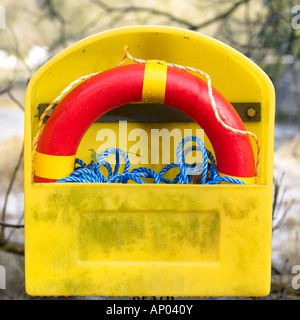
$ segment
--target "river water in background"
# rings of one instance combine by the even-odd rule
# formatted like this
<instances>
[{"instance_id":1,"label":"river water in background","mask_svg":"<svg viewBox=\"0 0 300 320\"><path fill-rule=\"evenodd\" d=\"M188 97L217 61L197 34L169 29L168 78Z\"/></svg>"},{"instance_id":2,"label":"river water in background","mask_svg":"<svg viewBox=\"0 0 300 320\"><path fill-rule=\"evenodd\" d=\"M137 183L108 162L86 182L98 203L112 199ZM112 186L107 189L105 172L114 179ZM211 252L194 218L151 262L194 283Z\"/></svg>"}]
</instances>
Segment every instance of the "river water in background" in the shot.
<instances>
[{"instance_id":1,"label":"river water in background","mask_svg":"<svg viewBox=\"0 0 300 320\"><path fill-rule=\"evenodd\" d=\"M0 143L3 143L5 140L14 135L23 137L24 132L24 113L21 109L13 108L0 108Z\"/></svg>"},{"instance_id":2,"label":"river water in background","mask_svg":"<svg viewBox=\"0 0 300 320\"><path fill-rule=\"evenodd\" d=\"M299 240L300 238L300 129L298 125L284 124L276 124L275 129L274 173L274 178L279 179L283 174L282 184L280 194L284 195L282 204L275 216L274 225L278 222L288 207L293 203L287 213L283 224L273 234L273 262L282 267L287 259L290 265L300 264ZM17 108L0 108L0 145L1 151L13 136L22 138L24 134L24 112ZM23 196L22 192L16 192L11 195L8 204L7 211L9 212L10 222L14 223L19 219L16 215L23 211ZM1 208L2 208L4 196L1 191L0 200ZM2 160L5 155L1 153Z\"/></svg>"}]
</instances>

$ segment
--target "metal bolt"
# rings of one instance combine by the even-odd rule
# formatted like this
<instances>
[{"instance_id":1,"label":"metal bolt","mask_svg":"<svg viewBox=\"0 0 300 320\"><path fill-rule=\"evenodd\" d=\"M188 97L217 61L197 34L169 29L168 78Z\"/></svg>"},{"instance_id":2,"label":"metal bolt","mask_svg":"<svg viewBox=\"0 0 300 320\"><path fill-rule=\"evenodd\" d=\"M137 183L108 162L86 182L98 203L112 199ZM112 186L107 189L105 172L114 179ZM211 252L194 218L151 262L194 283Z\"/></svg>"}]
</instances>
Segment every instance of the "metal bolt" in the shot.
<instances>
[{"instance_id":1,"label":"metal bolt","mask_svg":"<svg viewBox=\"0 0 300 320\"><path fill-rule=\"evenodd\" d=\"M249 107L246 111L248 117L252 118L256 116L256 112L257 113L255 108L251 107Z\"/></svg>"}]
</instances>

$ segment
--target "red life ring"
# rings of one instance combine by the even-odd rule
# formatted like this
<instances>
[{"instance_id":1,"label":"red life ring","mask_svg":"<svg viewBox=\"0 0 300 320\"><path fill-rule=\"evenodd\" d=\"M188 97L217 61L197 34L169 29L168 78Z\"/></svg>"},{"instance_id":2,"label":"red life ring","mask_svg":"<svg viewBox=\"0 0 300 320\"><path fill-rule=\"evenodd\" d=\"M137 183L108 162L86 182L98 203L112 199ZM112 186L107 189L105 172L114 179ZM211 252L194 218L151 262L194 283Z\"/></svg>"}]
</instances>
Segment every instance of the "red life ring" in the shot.
<instances>
[{"instance_id":1,"label":"red life ring","mask_svg":"<svg viewBox=\"0 0 300 320\"><path fill-rule=\"evenodd\" d=\"M246 180L254 183L255 171L255 162L251 143L248 136L234 133L224 128L216 119L207 90L207 83L199 78L187 72L155 63L148 64L137 64L118 67L100 73L90 78L78 86L62 99L48 120L41 135L35 159L34 170L34 182L53 182L70 174L74 169L75 155L80 142L88 128L102 115L112 109L128 103L139 102L160 102L183 111L198 123L200 127L204 130L214 149L217 163L220 174ZM234 108L217 90L213 89L214 96L219 115L225 123L239 130L246 130L242 121Z\"/></svg>"}]
</instances>

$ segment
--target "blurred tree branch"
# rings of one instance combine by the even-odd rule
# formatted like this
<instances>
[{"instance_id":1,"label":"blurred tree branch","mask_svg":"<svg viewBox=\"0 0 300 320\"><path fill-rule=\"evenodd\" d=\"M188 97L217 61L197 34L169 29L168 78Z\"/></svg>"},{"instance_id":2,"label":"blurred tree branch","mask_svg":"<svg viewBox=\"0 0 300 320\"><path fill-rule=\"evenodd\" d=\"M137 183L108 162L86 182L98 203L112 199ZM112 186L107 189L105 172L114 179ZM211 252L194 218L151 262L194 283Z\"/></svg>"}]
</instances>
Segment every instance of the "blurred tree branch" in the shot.
<instances>
[{"instance_id":1,"label":"blurred tree branch","mask_svg":"<svg viewBox=\"0 0 300 320\"><path fill-rule=\"evenodd\" d=\"M205 5L208 11L213 9L216 5L220 5L221 12L216 12L212 17L197 23L182 16L163 10L158 7L149 7L133 4L129 1L123 2L122 6L114 5L114 1L90 0L99 12L94 17L87 20L83 26L74 31L69 27L68 12L64 11L64 4L51 0L41 0L38 4L40 20L46 19L52 24L58 24L59 31L52 43L47 43L48 51L53 54L57 48L67 46L69 41L77 41L83 36L91 35L91 28L96 25L100 32L108 26L113 29L121 19L128 14L137 12L149 14L146 17L161 17L166 19L166 24L172 25L177 24L190 30L197 31L214 24L218 24L217 32L219 39L233 46L259 62L265 58L270 52L279 57L286 54L290 54L299 58L300 53L299 36L299 31L293 29L290 25L292 1L281 1L269 0L261 1L262 10L256 15L251 15L252 6L259 1L249 0L231 0L226 2L226 6L222 7L224 1L212 1ZM23 150L19 155L15 169L12 174L6 193L0 221L1 231L0 237L1 243L4 243L4 229L9 227L14 228L12 224L7 223L6 216L7 202L12 190L16 175L21 165L23 156ZM12 38L12 44L15 54L25 67L29 76L33 73L21 52L18 39L12 25L8 21L7 25ZM16 98L13 92L16 70L15 68L13 78L8 84L0 88L0 94L7 94L12 101L23 111L25 106ZM275 199L273 211L282 205L282 200L278 199L279 190L275 189ZM237 9L244 9L244 15L236 15ZM247 34L246 39L239 37L241 30ZM275 231L282 222L289 209L286 210L279 225L274 227ZM195 6L195 10L202 10L200 4L205 2L198 1L199 7ZM21 228L23 225L15 225L15 228ZM14 246L6 246L7 251ZM108 21L100 19L105 16Z\"/></svg>"},{"instance_id":2,"label":"blurred tree branch","mask_svg":"<svg viewBox=\"0 0 300 320\"><path fill-rule=\"evenodd\" d=\"M1 250L7 252L16 254L20 255L24 255L24 244L10 241L6 241L2 244L1 245Z\"/></svg>"},{"instance_id":3,"label":"blurred tree branch","mask_svg":"<svg viewBox=\"0 0 300 320\"><path fill-rule=\"evenodd\" d=\"M14 103L23 111L24 111L24 107L22 103L17 99L11 91L13 88L13 84L10 84L9 86L2 88L0 88L0 95L5 94L7 94Z\"/></svg>"},{"instance_id":4,"label":"blurred tree branch","mask_svg":"<svg viewBox=\"0 0 300 320\"><path fill-rule=\"evenodd\" d=\"M45 0L38 2L40 3L40 7L46 11L44 18L47 17L52 20L58 21L59 25L59 31L58 42L63 45L65 46L67 45L66 38L67 40L66 29L66 21L63 15L56 7L53 0Z\"/></svg>"},{"instance_id":5,"label":"blurred tree branch","mask_svg":"<svg viewBox=\"0 0 300 320\"><path fill-rule=\"evenodd\" d=\"M291 10L293 1L289 0L285 2L274 0L259 1L249 0L235 0L227 1L226 5L221 1L212 1L209 6L206 4L206 10L210 10L213 8L219 8L213 16L203 21L196 23L192 20L162 9L158 6L149 7L126 2L122 5L115 5L116 2L100 0L90 0L91 3L95 5L101 10L98 14L95 9L96 16L92 17L79 29L71 27L67 28L69 24L66 19L67 15L62 4L58 7L57 3L52 0L43 0L39 2L39 6L43 11L42 17L47 18L51 21L58 21L61 30L55 40L48 47L50 53L55 53L56 49L60 47L65 47L69 41L75 41L90 34L93 27L98 31L116 27L120 21L130 14L139 12L148 14L148 17L164 17L166 20L166 25L177 25L195 31L200 31L204 28L213 25L217 26L217 34L220 40L232 45L259 63L270 53L277 53L279 57L286 54L300 54L300 47L298 43L299 32L291 28L290 22L292 15ZM256 12L258 14L252 14L253 8L260 2L262 9ZM197 1L194 6L195 10L202 10L201 1ZM248 36L244 41L241 33ZM236 14L238 9L242 9Z\"/></svg>"},{"instance_id":6,"label":"blurred tree branch","mask_svg":"<svg viewBox=\"0 0 300 320\"><path fill-rule=\"evenodd\" d=\"M4 196L4 201L1 213L0 226L0 248L5 251L18 254L24 254L24 244L17 243L9 241L10 236L6 238L5 235L5 228L12 228L16 229L25 227L23 226L25 225L6 223L7 206L8 202L16 177L17 173L20 168L22 164L24 148L24 141L22 144L21 150L18 157L17 162L10 178L9 183ZM8 85L4 87L0 88L0 95L7 94L10 99L24 112L24 106L15 96L12 92L16 75L17 65L16 65L13 71L13 77L8 81ZM23 64L28 73L31 77L32 71L26 62L19 49L19 45L18 40L12 27L8 22L8 29L12 35L14 47L15 55Z\"/></svg>"},{"instance_id":7,"label":"blurred tree branch","mask_svg":"<svg viewBox=\"0 0 300 320\"><path fill-rule=\"evenodd\" d=\"M9 197L12 190L13 185L15 181L16 175L22 163L23 158L24 146L24 142L22 145L21 151L18 158L17 163L12 174L9 184L4 197L4 202L1 214L1 219L0 224L1 228L0 235L0 247L4 250L12 252L14 252L14 245L11 244L13 243L8 243L7 239L5 239L5 228L7 227L11 227L18 228L22 226L14 225L5 222L6 218L6 210ZM20 250L19 245L17 245L16 249L19 253Z\"/></svg>"},{"instance_id":8,"label":"blurred tree branch","mask_svg":"<svg viewBox=\"0 0 300 320\"><path fill-rule=\"evenodd\" d=\"M194 24L187 20L177 17L170 13L153 8L149 7L143 7L134 5L130 6L120 7L113 7L100 0L90 0L94 3L103 9L108 13L113 12L120 12L123 14L130 12L136 12L141 11L149 13L153 15L163 16L169 19L170 21L178 23L193 31L196 31L211 24L224 19L231 15L235 10L243 4L251 0L241 0L233 3L231 7L224 12L215 16L212 18L198 24Z\"/></svg>"},{"instance_id":9,"label":"blurred tree branch","mask_svg":"<svg viewBox=\"0 0 300 320\"><path fill-rule=\"evenodd\" d=\"M279 179L274 178L273 189L273 206L272 210L273 216L273 222L276 218L278 219L277 223L273 226L272 230L273 232L278 229L279 229L282 224L295 201L294 198L292 201L284 206L284 200L285 198L286 189L282 189L284 174L283 172L280 177ZM281 210L282 211L283 205L284 207L282 214Z\"/></svg>"},{"instance_id":10,"label":"blurred tree branch","mask_svg":"<svg viewBox=\"0 0 300 320\"><path fill-rule=\"evenodd\" d=\"M24 228L24 224L12 224L1 221L0 222L0 226L4 227L13 228Z\"/></svg>"},{"instance_id":11,"label":"blurred tree branch","mask_svg":"<svg viewBox=\"0 0 300 320\"><path fill-rule=\"evenodd\" d=\"M11 33L13 42L15 55L18 59L18 60L22 62L26 69L30 78L32 75L32 71L31 69L26 62L24 57L21 53L19 46L19 41L14 30L14 29L8 21L7 23L7 28L9 31ZM15 66L14 72L14 76L16 75L16 71L17 69ZM11 82L13 82L12 79Z\"/></svg>"}]
</instances>

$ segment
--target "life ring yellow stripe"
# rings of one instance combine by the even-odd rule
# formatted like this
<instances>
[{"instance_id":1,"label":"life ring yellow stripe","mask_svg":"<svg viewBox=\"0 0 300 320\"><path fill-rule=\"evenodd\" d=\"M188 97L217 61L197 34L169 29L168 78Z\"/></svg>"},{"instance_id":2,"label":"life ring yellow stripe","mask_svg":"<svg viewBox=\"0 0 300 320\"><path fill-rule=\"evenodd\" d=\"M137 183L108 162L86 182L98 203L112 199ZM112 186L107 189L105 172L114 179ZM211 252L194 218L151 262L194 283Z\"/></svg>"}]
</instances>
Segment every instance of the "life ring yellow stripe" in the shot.
<instances>
[{"instance_id":1,"label":"life ring yellow stripe","mask_svg":"<svg viewBox=\"0 0 300 320\"><path fill-rule=\"evenodd\" d=\"M255 184L256 182L256 177L238 177L232 176L225 174L219 173L220 178L221 177L226 177L224 176L228 177L238 179L242 181L246 184Z\"/></svg>"},{"instance_id":2,"label":"life ring yellow stripe","mask_svg":"<svg viewBox=\"0 0 300 320\"><path fill-rule=\"evenodd\" d=\"M35 175L42 178L53 179L60 179L68 176L74 171L75 155L71 156L58 156L45 154L37 152L35 158Z\"/></svg>"},{"instance_id":3,"label":"life ring yellow stripe","mask_svg":"<svg viewBox=\"0 0 300 320\"><path fill-rule=\"evenodd\" d=\"M166 84L167 76L167 66L155 63L147 63L145 66L144 78L142 96L142 102L157 103L164 103L165 97Z\"/></svg>"}]
</instances>

